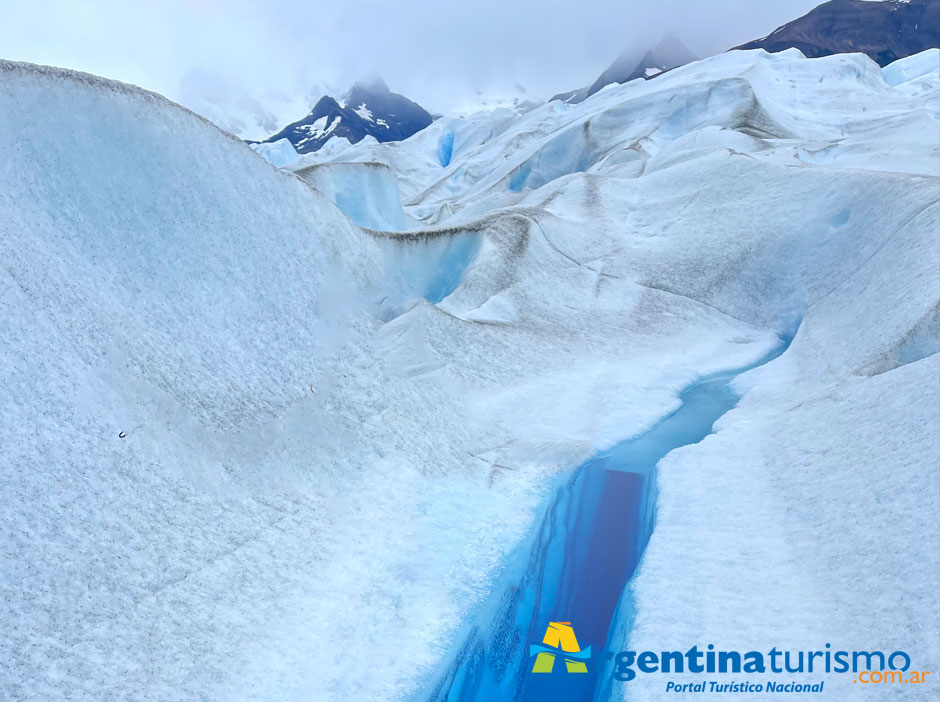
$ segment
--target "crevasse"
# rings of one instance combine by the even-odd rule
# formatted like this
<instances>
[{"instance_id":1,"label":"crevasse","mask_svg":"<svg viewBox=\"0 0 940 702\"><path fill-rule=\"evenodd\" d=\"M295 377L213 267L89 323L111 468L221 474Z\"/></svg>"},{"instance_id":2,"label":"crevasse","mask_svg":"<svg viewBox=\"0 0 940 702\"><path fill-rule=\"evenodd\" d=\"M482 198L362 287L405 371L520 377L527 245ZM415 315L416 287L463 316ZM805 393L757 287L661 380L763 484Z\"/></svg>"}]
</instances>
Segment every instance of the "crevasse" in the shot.
<instances>
[{"instance_id":1,"label":"crevasse","mask_svg":"<svg viewBox=\"0 0 940 702\"><path fill-rule=\"evenodd\" d=\"M701 378L680 393L681 406L642 435L623 441L581 465L559 483L534 534L515 554L492 598L469 627L458 648L432 682L416 699L437 702L599 702L611 699L617 682L611 677L614 655L626 645L636 610L627 585L637 569L654 528L656 508L656 465L671 450L700 441L711 432L714 422L737 404L739 398L730 385L739 374L775 359L787 349L794 334L787 334L770 354L751 365ZM529 644L540 643L549 621L571 622L582 650L592 647L587 674L569 674L559 656L550 674L532 674Z\"/></svg>"}]
</instances>

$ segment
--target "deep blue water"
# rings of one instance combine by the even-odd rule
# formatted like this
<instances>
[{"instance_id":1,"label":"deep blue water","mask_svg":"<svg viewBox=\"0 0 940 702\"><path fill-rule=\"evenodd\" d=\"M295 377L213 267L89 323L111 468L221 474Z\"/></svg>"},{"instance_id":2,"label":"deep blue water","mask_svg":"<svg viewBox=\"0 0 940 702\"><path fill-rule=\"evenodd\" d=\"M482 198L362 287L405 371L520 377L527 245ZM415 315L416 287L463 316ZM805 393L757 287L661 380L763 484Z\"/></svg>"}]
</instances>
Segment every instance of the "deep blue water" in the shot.
<instances>
[{"instance_id":1,"label":"deep blue water","mask_svg":"<svg viewBox=\"0 0 940 702\"><path fill-rule=\"evenodd\" d=\"M639 564L655 524L656 463L673 449L700 441L712 431L713 423L739 401L729 384L738 374L776 358L788 347L792 334L771 354L750 366L700 379L680 394L681 407L643 434L624 441L586 462L560 483L535 534L515 556L487 606L475 616L458 650L417 699L438 702L597 702L609 700L616 681L611 681L612 653L623 649L633 621L633 604L626 587ZM568 674L560 654L551 673L533 674L529 645L541 643L548 622L571 622L582 651L591 646L588 674Z\"/></svg>"}]
</instances>

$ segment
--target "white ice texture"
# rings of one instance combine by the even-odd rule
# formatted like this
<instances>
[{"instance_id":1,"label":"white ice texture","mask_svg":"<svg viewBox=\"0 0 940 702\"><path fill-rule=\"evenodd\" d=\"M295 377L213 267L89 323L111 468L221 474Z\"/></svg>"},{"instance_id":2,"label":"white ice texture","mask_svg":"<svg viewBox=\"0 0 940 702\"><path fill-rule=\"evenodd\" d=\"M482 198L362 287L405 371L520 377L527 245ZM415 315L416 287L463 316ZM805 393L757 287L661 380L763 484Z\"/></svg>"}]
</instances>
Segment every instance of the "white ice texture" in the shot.
<instances>
[{"instance_id":1,"label":"white ice texture","mask_svg":"<svg viewBox=\"0 0 940 702\"><path fill-rule=\"evenodd\" d=\"M275 167L282 167L291 164L299 158L299 155L289 140L284 137L274 142L270 142L253 143L249 145L252 149Z\"/></svg>"},{"instance_id":2,"label":"white ice texture","mask_svg":"<svg viewBox=\"0 0 940 702\"><path fill-rule=\"evenodd\" d=\"M803 318L789 351L736 381L743 399L703 442L669 453L659 467L659 520L632 588L638 615L629 645L659 650L715 643L718 648L901 648L927 670L939 660L938 467L940 144L938 55L930 51L882 69L861 54L809 60L793 50L733 52L603 91L575 107L554 101L525 113L501 110L439 120L404 143L336 145L277 170L241 142L159 96L90 75L0 62L0 545L0 698L13 700L408 701L448 657L513 551L534 527L557 477L604 447L643 431L676 407L680 389L703 374L753 363ZM662 699L662 678L646 675L630 683L630 700ZM882 686L879 699L928 699L935 686ZM856 699L849 679L826 684L828 700ZM265 158L288 163L275 143Z\"/></svg>"}]
</instances>

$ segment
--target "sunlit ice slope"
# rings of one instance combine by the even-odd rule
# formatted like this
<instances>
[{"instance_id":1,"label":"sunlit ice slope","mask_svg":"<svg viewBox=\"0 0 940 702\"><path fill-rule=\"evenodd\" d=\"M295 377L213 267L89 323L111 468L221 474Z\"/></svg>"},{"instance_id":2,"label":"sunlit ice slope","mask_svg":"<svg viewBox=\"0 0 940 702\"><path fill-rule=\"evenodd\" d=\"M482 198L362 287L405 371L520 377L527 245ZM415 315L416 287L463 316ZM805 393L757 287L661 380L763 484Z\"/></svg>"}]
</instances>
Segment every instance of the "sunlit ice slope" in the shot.
<instances>
[{"instance_id":1,"label":"sunlit ice slope","mask_svg":"<svg viewBox=\"0 0 940 702\"><path fill-rule=\"evenodd\" d=\"M887 74L861 55L820 58L740 51L681 68L655 80L606 89L575 108L552 103L527 114L440 120L408 141L331 154L330 159L386 164L399 179L404 214L392 207L388 174L375 168L318 166L313 184L270 167L247 147L155 95L87 76L7 63L0 69L0 198L3 254L0 458L4 497L0 569L4 637L0 687L13 699L412 700L454 651L465 625L535 524L557 476L599 450L645 430L678 406L678 392L700 375L753 363L799 327L783 356L737 381L744 398L705 441L670 454L661 462L659 519L632 588L638 616L622 644L658 650L715 642L721 648L820 645L831 640L905 649L925 663L937 659L937 404L937 142L937 77L929 60ZM661 681L643 679L624 689L630 699L661 699ZM877 559L855 560L877 538L897 546ZM892 616L863 619L859 609L874 595ZM904 489L870 489L888 476ZM69 149L36 139L56 132ZM352 222L407 231L362 230ZM923 691L889 691L912 700Z\"/></svg>"}]
</instances>

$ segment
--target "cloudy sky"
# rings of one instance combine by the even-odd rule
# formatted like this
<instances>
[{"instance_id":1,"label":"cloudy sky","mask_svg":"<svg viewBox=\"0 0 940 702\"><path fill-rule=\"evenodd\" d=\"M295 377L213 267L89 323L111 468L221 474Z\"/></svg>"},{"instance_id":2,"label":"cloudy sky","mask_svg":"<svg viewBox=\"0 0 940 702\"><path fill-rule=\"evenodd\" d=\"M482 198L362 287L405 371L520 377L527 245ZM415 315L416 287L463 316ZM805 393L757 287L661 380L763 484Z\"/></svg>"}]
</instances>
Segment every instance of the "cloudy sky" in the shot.
<instances>
[{"instance_id":1,"label":"cloudy sky","mask_svg":"<svg viewBox=\"0 0 940 702\"><path fill-rule=\"evenodd\" d=\"M668 32L674 33L698 55L706 55L766 34L783 23L806 12L821 0L528 0L478 0L469 3L450 0L358 0L354 2L311 0L163 0L153 3L130 0L27 0L0 2L0 57L73 68L140 85L199 110L201 96L218 103L246 94L274 110L295 110L324 86L342 90L357 78L378 71L393 90L406 94L432 111L451 112L480 96L507 93L518 83L534 97L546 98L559 91L588 84L619 54L629 47L647 48Z\"/></svg>"}]
</instances>

